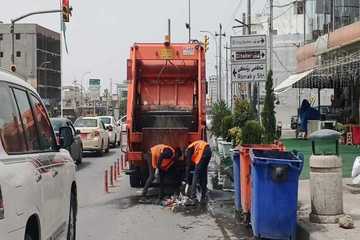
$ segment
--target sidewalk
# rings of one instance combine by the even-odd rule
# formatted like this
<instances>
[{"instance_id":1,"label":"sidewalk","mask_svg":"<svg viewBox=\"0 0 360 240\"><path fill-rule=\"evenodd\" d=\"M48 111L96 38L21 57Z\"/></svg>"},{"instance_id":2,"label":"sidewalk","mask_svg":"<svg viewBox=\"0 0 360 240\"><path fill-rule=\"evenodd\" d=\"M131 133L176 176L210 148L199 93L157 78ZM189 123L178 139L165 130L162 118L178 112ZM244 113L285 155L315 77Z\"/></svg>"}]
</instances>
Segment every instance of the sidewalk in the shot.
<instances>
[{"instance_id":1,"label":"sidewalk","mask_svg":"<svg viewBox=\"0 0 360 240\"><path fill-rule=\"evenodd\" d=\"M345 177L343 180L344 187L343 191L343 195L344 213L350 215L354 222L354 229L344 229L339 227L338 224L314 224L309 221L309 214L311 210L310 195L309 184L309 180L303 180L299 182L299 194L298 199L299 203L298 216L298 239L311 240L356 240L360 239L360 194L355 194L348 188L346 184L351 183L351 179Z\"/></svg>"}]
</instances>

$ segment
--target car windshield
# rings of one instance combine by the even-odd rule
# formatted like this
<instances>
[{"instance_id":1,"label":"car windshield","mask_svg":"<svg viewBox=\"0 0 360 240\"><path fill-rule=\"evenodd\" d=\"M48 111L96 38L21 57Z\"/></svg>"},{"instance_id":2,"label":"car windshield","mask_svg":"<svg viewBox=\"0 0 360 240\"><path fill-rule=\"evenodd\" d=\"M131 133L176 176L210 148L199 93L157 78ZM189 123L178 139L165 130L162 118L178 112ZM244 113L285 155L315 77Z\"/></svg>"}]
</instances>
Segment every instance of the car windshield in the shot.
<instances>
[{"instance_id":1,"label":"car windshield","mask_svg":"<svg viewBox=\"0 0 360 240\"><path fill-rule=\"evenodd\" d=\"M77 127L97 127L97 120L95 119L79 119L75 122L74 126Z\"/></svg>"},{"instance_id":2,"label":"car windshield","mask_svg":"<svg viewBox=\"0 0 360 240\"><path fill-rule=\"evenodd\" d=\"M51 121L54 131L59 131L60 127L62 127L66 126L65 122L63 120L57 119L53 119L49 120Z\"/></svg>"},{"instance_id":3,"label":"car windshield","mask_svg":"<svg viewBox=\"0 0 360 240\"><path fill-rule=\"evenodd\" d=\"M100 120L105 124L111 124L111 119L107 117L101 117Z\"/></svg>"}]
</instances>

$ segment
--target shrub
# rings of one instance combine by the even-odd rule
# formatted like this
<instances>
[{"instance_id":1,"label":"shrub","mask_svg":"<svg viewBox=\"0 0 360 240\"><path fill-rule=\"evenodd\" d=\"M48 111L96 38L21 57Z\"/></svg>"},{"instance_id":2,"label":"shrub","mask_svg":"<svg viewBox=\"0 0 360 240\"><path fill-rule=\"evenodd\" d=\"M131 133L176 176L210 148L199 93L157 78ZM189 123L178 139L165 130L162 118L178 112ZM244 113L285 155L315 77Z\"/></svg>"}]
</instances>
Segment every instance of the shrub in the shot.
<instances>
[{"instance_id":1,"label":"shrub","mask_svg":"<svg viewBox=\"0 0 360 240\"><path fill-rule=\"evenodd\" d=\"M240 127L240 128L244 126L247 121L251 120L255 120L255 115L250 104L247 100L244 100L236 99L234 105L234 116L233 114L234 122L234 126Z\"/></svg>"},{"instance_id":2,"label":"shrub","mask_svg":"<svg viewBox=\"0 0 360 240\"><path fill-rule=\"evenodd\" d=\"M261 144L264 131L262 127L258 121L252 120L247 122L246 122L244 126L241 131L242 144Z\"/></svg>"},{"instance_id":3,"label":"shrub","mask_svg":"<svg viewBox=\"0 0 360 240\"><path fill-rule=\"evenodd\" d=\"M234 127L229 130L229 134L232 140L233 144L233 145L237 146L241 144L242 143L241 128L237 127Z\"/></svg>"},{"instance_id":4,"label":"shrub","mask_svg":"<svg viewBox=\"0 0 360 240\"><path fill-rule=\"evenodd\" d=\"M211 110L213 117L211 126L210 130L215 137L219 137L223 136L222 129L223 131L223 119L227 116L231 115L231 111L230 110L226 104L225 101L221 100L221 101L214 103Z\"/></svg>"},{"instance_id":5,"label":"shrub","mask_svg":"<svg viewBox=\"0 0 360 240\"><path fill-rule=\"evenodd\" d=\"M233 119L232 115L228 115L223 118L221 129L222 127L221 132L223 139L227 141L231 141L231 137L229 133L229 131L232 127L233 129Z\"/></svg>"}]
</instances>

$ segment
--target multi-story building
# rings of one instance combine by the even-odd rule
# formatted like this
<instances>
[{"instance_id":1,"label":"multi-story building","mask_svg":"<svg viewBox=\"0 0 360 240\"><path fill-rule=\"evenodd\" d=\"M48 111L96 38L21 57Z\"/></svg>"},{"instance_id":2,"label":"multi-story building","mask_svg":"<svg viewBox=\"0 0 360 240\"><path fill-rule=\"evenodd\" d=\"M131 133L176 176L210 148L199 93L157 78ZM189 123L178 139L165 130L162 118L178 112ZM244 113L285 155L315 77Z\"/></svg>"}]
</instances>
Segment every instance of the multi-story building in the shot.
<instances>
[{"instance_id":1,"label":"multi-story building","mask_svg":"<svg viewBox=\"0 0 360 240\"><path fill-rule=\"evenodd\" d=\"M316 0L307 2L309 29L306 44L298 49L297 54L296 82L292 81L288 82L290 87L309 88L316 89L319 96L323 95L324 89L332 89L331 106L336 115L336 119L343 123L350 123L355 124L360 122L359 105L360 92L359 77L360 55L360 2L357 0ZM282 87L287 87L284 83Z\"/></svg>"},{"instance_id":2,"label":"multi-story building","mask_svg":"<svg viewBox=\"0 0 360 240\"><path fill-rule=\"evenodd\" d=\"M218 86L217 85L218 81L217 80L217 76L215 75L210 75L208 81L208 86L207 101L207 105L210 106L217 101L217 90Z\"/></svg>"},{"instance_id":3,"label":"multi-story building","mask_svg":"<svg viewBox=\"0 0 360 240\"><path fill-rule=\"evenodd\" d=\"M47 107L51 115L59 115L60 111L61 89L61 59L60 34L36 24L15 24L14 33L15 31L14 50L14 63L16 66L16 72L24 77L39 93ZM10 24L0 24L0 67L3 68L9 69L12 64L11 58L12 54L12 38L10 32Z\"/></svg>"}]
</instances>

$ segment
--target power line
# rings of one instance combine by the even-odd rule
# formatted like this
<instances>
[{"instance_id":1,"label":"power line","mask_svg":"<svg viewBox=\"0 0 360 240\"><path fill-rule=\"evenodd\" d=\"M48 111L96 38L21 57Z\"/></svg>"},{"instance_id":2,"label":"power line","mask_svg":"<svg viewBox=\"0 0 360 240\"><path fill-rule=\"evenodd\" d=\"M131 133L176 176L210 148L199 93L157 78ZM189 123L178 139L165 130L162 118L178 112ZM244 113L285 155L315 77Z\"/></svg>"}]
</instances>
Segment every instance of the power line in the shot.
<instances>
[{"instance_id":1,"label":"power line","mask_svg":"<svg viewBox=\"0 0 360 240\"><path fill-rule=\"evenodd\" d=\"M236 16L241 7L242 3L242 0L239 0L239 2L234 11L232 15L231 14L231 19L229 20L227 25L226 26L225 31L228 31L229 27L230 27L233 20Z\"/></svg>"},{"instance_id":2,"label":"power line","mask_svg":"<svg viewBox=\"0 0 360 240\"><path fill-rule=\"evenodd\" d=\"M276 51L273 50L273 52L276 58L280 64L284 69L286 72L291 73L292 73L292 72L288 70L288 69L285 65L284 63L283 65L283 63L280 59Z\"/></svg>"}]
</instances>

